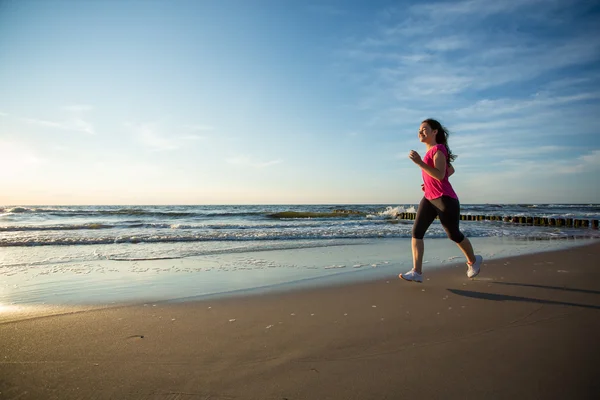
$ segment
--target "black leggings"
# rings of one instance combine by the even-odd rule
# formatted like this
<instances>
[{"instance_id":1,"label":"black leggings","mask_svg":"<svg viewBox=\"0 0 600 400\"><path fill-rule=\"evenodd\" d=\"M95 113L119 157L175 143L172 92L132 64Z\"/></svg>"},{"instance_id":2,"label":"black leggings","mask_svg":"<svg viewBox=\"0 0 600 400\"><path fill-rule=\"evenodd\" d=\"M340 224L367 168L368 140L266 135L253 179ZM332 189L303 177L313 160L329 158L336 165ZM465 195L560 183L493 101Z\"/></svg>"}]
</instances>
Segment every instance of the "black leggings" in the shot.
<instances>
[{"instance_id":1,"label":"black leggings","mask_svg":"<svg viewBox=\"0 0 600 400\"><path fill-rule=\"evenodd\" d=\"M412 231L412 237L418 239L423 239L425 233L437 216L439 216L440 221L449 238L458 244L464 240L464 235L459 231L460 209L460 204L458 200L449 196L442 196L442 197L430 200L423 198L418 207L416 216Z\"/></svg>"}]
</instances>

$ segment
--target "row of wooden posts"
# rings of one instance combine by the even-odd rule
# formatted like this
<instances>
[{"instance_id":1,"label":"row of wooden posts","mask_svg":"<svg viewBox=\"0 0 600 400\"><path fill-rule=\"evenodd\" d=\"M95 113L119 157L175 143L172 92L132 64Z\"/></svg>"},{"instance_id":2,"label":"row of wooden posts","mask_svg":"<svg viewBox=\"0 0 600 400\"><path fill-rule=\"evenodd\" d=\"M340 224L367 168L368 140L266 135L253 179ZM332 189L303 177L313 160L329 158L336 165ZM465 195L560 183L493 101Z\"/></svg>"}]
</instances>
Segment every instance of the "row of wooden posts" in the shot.
<instances>
[{"instance_id":1,"label":"row of wooden posts","mask_svg":"<svg viewBox=\"0 0 600 400\"><path fill-rule=\"evenodd\" d=\"M460 215L460 219L464 221L485 221L483 220L510 222L527 225L540 226L574 227L579 228L590 228L599 229L599 220L565 218L532 217L518 216L502 216L480 215ZM416 213L405 212L398 215L399 219L415 220Z\"/></svg>"}]
</instances>

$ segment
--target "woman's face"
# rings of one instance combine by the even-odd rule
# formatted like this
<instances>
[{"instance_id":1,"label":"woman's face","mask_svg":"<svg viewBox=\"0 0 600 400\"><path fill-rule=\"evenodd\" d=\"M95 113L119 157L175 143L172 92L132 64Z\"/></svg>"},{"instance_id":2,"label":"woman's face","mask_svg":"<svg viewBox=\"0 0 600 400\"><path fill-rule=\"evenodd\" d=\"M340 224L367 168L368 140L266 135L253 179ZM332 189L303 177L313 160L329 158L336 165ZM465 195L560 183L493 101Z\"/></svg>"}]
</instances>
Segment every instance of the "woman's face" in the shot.
<instances>
[{"instance_id":1,"label":"woman's face","mask_svg":"<svg viewBox=\"0 0 600 400\"><path fill-rule=\"evenodd\" d=\"M419 139L422 143L426 143L431 144L435 143L435 139L437 132L437 130L432 130L430 126L425 122L423 122L420 126L418 135Z\"/></svg>"}]
</instances>

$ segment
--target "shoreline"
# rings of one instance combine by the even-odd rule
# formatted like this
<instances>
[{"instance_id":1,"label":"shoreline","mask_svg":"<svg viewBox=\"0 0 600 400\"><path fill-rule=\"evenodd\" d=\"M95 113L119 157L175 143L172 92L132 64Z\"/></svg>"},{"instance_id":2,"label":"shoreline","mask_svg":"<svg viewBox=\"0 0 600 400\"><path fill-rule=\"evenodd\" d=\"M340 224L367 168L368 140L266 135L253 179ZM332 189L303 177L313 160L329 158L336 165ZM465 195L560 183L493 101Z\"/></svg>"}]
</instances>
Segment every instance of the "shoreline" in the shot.
<instances>
[{"instance_id":1,"label":"shoreline","mask_svg":"<svg viewBox=\"0 0 600 400\"><path fill-rule=\"evenodd\" d=\"M101 260L92 265L70 262L4 270L4 290L0 294L0 322L8 308L91 308L130 305L151 302L177 302L260 295L264 293L302 290L314 287L328 287L394 278L412 266L412 258L408 239L380 239L292 249L255 250L176 259L126 260ZM588 246L600 242L595 239L560 238L547 240L499 237L495 238L472 238L477 253L483 255L485 262L489 261ZM464 265L463 256L453 242L446 239L428 238L425 247L424 270L427 275L436 270Z\"/></svg>"},{"instance_id":2,"label":"shoreline","mask_svg":"<svg viewBox=\"0 0 600 400\"><path fill-rule=\"evenodd\" d=\"M208 399L321 399L444 398L455 399L557 398L588 399L600 393L600 373L595 367L600 360L600 351L593 338L600 334L600 269L597 264L600 243L560 250L485 261L480 277L469 281L460 265L428 271L423 284L404 282L397 278L257 295L175 303L161 302L114 307L1 323L0 336L4 345L0 362L0 397L8 399L112 399Z\"/></svg>"},{"instance_id":3,"label":"shoreline","mask_svg":"<svg viewBox=\"0 0 600 400\"><path fill-rule=\"evenodd\" d=\"M316 276L298 280L234 290L186 296L157 299L138 299L130 301L117 301L93 303L49 303L0 304L0 324L32 319L109 309L114 309L152 305L173 305L191 303L231 301L245 301L262 297L276 297L288 294L305 294L315 291L325 291L385 282L390 283L399 279L398 274L410 269L410 264L404 268L404 263L400 262L385 269L385 272L365 278L356 275L354 271L343 270L324 276ZM585 249L600 245L600 241L594 239L586 240L582 243L573 242L569 239L554 239L569 242L569 245L555 249L536 249L525 253L484 259L483 267L490 263L500 263L507 265L514 261L529 256L559 254L567 250ZM446 277L449 271L465 269L464 262L455 260L462 260L462 256L452 256L450 262L427 265L428 261L424 261L424 281L421 285L425 288L431 278ZM465 273L455 272L456 278L464 278L465 282L471 281ZM483 269L482 274L474 280L488 280ZM447 244L451 241L442 239L434 239ZM364 243L355 245L369 246L370 244ZM410 282L402 282L410 285Z\"/></svg>"},{"instance_id":4,"label":"shoreline","mask_svg":"<svg viewBox=\"0 0 600 400\"><path fill-rule=\"evenodd\" d=\"M325 287L395 277L412 266L409 239L385 239L350 241L333 245L285 249L247 251L172 259L126 260L98 260L94 262L75 262L7 268L3 270L3 289L0 293L0 307L31 308L36 305L63 307L75 306L86 307L170 301L175 302L190 300L257 295L274 291L278 292L313 287ZM497 237L493 238L471 238L477 252L487 261L526 254L550 251L596 243L597 239L565 239L535 240L524 238ZM446 239L432 238L426 240L424 266L426 273L434 269L463 264L462 255L453 242ZM61 260L60 253L53 257Z\"/></svg>"}]
</instances>

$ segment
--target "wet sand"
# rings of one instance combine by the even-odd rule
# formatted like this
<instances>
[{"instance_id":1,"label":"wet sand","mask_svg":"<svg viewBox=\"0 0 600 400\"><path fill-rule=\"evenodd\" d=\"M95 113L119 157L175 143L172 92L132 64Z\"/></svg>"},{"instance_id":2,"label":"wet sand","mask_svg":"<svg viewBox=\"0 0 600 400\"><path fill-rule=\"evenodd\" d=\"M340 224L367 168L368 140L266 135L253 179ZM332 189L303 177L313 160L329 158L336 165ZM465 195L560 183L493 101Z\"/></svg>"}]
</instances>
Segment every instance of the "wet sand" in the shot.
<instances>
[{"instance_id":1,"label":"wet sand","mask_svg":"<svg viewBox=\"0 0 600 400\"><path fill-rule=\"evenodd\" d=\"M425 272L424 284L404 282L394 275L384 280L225 299L178 303L165 302L96 309L64 309L11 315L8 308L0 325L0 399L400 399L405 398L482 399L595 399L600 393L600 263L600 242L588 246L485 262L480 276L473 280L466 279L464 264Z\"/></svg>"}]
</instances>

